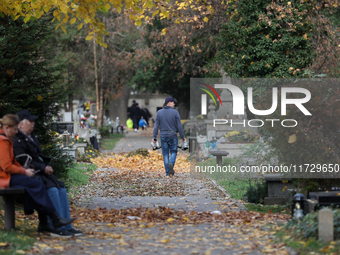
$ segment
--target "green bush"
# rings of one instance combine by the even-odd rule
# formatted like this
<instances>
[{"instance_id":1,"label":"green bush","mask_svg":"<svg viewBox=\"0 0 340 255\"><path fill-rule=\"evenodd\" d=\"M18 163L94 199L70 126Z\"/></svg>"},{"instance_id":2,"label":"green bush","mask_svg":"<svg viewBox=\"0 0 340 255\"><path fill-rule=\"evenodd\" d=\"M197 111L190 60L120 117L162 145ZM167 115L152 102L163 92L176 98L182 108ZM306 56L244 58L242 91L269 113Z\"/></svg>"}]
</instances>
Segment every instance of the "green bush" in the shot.
<instances>
[{"instance_id":1,"label":"green bush","mask_svg":"<svg viewBox=\"0 0 340 255\"><path fill-rule=\"evenodd\" d=\"M61 140L58 138L51 143L47 145L41 145L42 150L44 155L45 155L52 158L52 166L54 170L54 175L58 178L66 177L68 169L72 167L74 163L74 158L65 152L65 148L64 150L60 145Z\"/></svg>"},{"instance_id":2,"label":"green bush","mask_svg":"<svg viewBox=\"0 0 340 255\"><path fill-rule=\"evenodd\" d=\"M281 1L274 5L272 1L262 0L252 1L244 0L240 0L231 5L228 10L231 15L230 21L224 24L220 30L220 34L218 47L220 60L224 65L225 72L232 77L286 77L299 76L302 74L301 70L312 63L314 54L311 40L307 40L313 32L313 25L308 20L308 15L312 8L307 1L294 2L294 8L291 7L287 0ZM296 25L293 30L289 24L302 24ZM279 18L281 14L284 19Z\"/></svg>"},{"instance_id":3,"label":"green bush","mask_svg":"<svg viewBox=\"0 0 340 255\"><path fill-rule=\"evenodd\" d=\"M264 198L268 196L267 182L258 182L254 185L253 186L250 182L250 185L247 190L246 195L248 202L253 203L257 203L255 204L262 203L264 199Z\"/></svg>"},{"instance_id":4,"label":"green bush","mask_svg":"<svg viewBox=\"0 0 340 255\"><path fill-rule=\"evenodd\" d=\"M91 162L91 159L94 158L98 157L99 155L99 151L93 148L94 147L90 144L88 144L85 148L84 154L79 155L78 159L76 160L83 162Z\"/></svg>"},{"instance_id":5,"label":"green bush","mask_svg":"<svg viewBox=\"0 0 340 255\"><path fill-rule=\"evenodd\" d=\"M111 126L105 126L103 127L99 127L99 132L102 137L108 137L110 136Z\"/></svg>"}]
</instances>

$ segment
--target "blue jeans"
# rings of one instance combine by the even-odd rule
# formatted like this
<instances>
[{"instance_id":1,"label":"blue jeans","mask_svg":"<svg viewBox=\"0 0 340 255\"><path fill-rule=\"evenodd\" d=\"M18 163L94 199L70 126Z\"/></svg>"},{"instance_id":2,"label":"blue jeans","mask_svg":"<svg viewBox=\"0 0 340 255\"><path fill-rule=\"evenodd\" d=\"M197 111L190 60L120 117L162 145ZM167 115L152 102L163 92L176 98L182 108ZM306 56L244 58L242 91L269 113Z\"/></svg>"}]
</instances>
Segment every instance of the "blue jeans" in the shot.
<instances>
[{"instance_id":1,"label":"blue jeans","mask_svg":"<svg viewBox=\"0 0 340 255\"><path fill-rule=\"evenodd\" d=\"M178 140L177 136L175 137L160 137L161 141L161 146L163 155L164 165L166 171L166 175L169 175L169 163L172 163L174 167L175 163L177 154L177 148ZM169 157L169 151L171 153L170 160Z\"/></svg>"},{"instance_id":2,"label":"blue jeans","mask_svg":"<svg viewBox=\"0 0 340 255\"><path fill-rule=\"evenodd\" d=\"M53 204L56 209L57 213L62 217L67 219L71 219L70 218L69 201L68 200L67 193L65 188L61 188L53 187L46 190ZM72 225L70 224L63 227L61 228L64 228L68 230L73 229Z\"/></svg>"}]
</instances>

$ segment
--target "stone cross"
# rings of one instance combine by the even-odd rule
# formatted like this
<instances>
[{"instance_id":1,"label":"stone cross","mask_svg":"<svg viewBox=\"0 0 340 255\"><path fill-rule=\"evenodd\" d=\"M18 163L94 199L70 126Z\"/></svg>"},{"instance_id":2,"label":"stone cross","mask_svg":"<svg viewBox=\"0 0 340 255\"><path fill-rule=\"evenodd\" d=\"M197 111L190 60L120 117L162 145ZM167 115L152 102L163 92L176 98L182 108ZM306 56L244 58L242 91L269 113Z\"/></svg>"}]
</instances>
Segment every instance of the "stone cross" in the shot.
<instances>
[{"instance_id":1,"label":"stone cross","mask_svg":"<svg viewBox=\"0 0 340 255\"><path fill-rule=\"evenodd\" d=\"M325 242L329 242L334 240L334 226L333 215L333 211L327 208L323 208L325 209L320 210L318 214L318 239L323 241Z\"/></svg>"}]
</instances>

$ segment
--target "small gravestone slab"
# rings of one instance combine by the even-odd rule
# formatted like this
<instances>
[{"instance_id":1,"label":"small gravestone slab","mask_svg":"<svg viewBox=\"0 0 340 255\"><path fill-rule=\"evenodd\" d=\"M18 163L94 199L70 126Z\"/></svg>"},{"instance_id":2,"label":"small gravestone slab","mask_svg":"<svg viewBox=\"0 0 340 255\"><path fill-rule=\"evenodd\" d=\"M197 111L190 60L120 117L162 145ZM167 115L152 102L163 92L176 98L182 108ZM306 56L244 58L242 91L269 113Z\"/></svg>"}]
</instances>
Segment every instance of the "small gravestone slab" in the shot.
<instances>
[{"instance_id":1,"label":"small gravestone slab","mask_svg":"<svg viewBox=\"0 0 340 255\"><path fill-rule=\"evenodd\" d=\"M328 242L333 241L334 237L334 235L333 237L334 232L333 211L327 208L320 210L318 216L318 236L319 240L321 240L325 242Z\"/></svg>"}]
</instances>

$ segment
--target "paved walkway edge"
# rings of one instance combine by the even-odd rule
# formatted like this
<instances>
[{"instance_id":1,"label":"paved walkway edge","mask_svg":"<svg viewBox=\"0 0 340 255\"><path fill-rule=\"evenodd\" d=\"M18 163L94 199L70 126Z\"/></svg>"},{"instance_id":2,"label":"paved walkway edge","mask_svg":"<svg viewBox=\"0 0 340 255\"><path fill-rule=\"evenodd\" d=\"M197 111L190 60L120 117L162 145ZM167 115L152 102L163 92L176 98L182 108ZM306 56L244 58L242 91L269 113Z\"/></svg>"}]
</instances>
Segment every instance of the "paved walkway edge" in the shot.
<instances>
[{"instance_id":1,"label":"paved walkway edge","mask_svg":"<svg viewBox=\"0 0 340 255\"><path fill-rule=\"evenodd\" d=\"M230 197L230 196L223 187L219 185L216 181L210 178L209 178L211 182L212 182L215 187L222 191L222 192L226 197ZM242 204L238 202L238 206L241 207L242 210L247 211L249 210Z\"/></svg>"}]
</instances>

